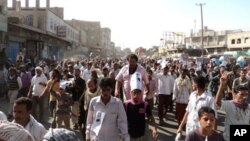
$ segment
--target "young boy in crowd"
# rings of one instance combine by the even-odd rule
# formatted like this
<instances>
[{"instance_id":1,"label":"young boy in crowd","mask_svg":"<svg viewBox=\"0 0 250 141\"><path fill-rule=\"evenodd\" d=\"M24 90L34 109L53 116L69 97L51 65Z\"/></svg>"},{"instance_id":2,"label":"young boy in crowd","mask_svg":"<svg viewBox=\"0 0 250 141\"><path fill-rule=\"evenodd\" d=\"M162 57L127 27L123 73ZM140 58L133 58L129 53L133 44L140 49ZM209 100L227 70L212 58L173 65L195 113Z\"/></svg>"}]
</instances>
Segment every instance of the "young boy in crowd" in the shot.
<instances>
[{"instance_id":1,"label":"young boy in crowd","mask_svg":"<svg viewBox=\"0 0 250 141\"><path fill-rule=\"evenodd\" d=\"M50 89L51 94L56 97L57 101L56 114L56 120L57 128L61 128L62 126L63 121L64 123L65 128L70 129L70 120L71 106L73 105L73 101L71 97L68 93L65 92L66 87L68 84L68 82L66 81L62 81L61 83L60 81L59 92L56 92L52 89ZM53 88L53 87L56 82L54 83L53 83L51 88Z\"/></svg>"},{"instance_id":2,"label":"young boy in crowd","mask_svg":"<svg viewBox=\"0 0 250 141\"><path fill-rule=\"evenodd\" d=\"M195 130L191 131L186 137L185 141L224 141L224 139L222 135L216 132L213 128L215 125L216 118L215 117L215 112L212 108L208 107L201 107L198 112L200 127Z\"/></svg>"},{"instance_id":3,"label":"young boy in crowd","mask_svg":"<svg viewBox=\"0 0 250 141\"><path fill-rule=\"evenodd\" d=\"M148 120L153 127L152 130L152 136L153 140L156 140L158 135L157 136L157 131L154 118L152 114L152 111L149 104L147 102L143 101L142 90L142 86L140 81L142 81L141 74L139 73L134 73L131 77L130 81L131 93L131 100L126 101L125 104L125 109L127 114L128 122L128 130L130 137L130 141L146 141L148 138L145 137L146 129L146 119L145 115L147 115Z\"/></svg>"}]
</instances>

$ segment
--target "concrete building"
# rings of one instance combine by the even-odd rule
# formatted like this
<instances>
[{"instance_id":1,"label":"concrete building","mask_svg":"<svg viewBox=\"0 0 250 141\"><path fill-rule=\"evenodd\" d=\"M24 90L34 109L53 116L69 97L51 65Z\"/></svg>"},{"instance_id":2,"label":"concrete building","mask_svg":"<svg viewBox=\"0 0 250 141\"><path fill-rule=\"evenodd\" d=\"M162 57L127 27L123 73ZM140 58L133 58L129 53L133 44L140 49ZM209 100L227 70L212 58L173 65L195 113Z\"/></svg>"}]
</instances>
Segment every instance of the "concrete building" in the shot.
<instances>
[{"instance_id":1,"label":"concrete building","mask_svg":"<svg viewBox=\"0 0 250 141\"><path fill-rule=\"evenodd\" d=\"M166 31L164 33L163 31L163 36L161 40L160 39L160 44L161 44L158 50L158 53L161 55L172 54L176 53L181 49L184 44L184 40L185 36L184 33L180 32Z\"/></svg>"},{"instance_id":2,"label":"concrete building","mask_svg":"<svg viewBox=\"0 0 250 141\"><path fill-rule=\"evenodd\" d=\"M227 34L233 32L228 30L222 31L216 31L209 29L205 26L204 29L203 33L203 37L204 49L208 49L206 50L210 53L219 52L223 52L227 50ZM201 31L200 29L197 33L193 33L191 30L190 36L186 37L185 39L185 43L189 46L197 48L201 48L201 40L202 34L201 36Z\"/></svg>"},{"instance_id":3,"label":"concrete building","mask_svg":"<svg viewBox=\"0 0 250 141\"><path fill-rule=\"evenodd\" d=\"M71 20L67 20L67 22L71 24L74 27L80 31L80 46L83 48L87 48L89 54L91 52L98 54L100 54L100 52L102 48L102 35L100 22L89 21L85 21L73 19Z\"/></svg>"},{"instance_id":4,"label":"concrete building","mask_svg":"<svg viewBox=\"0 0 250 141\"><path fill-rule=\"evenodd\" d=\"M43 54L39 58L57 59L62 58L61 54L63 54L62 50L75 48L79 47L79 31L66 22L62 19L63 15L63 10L60 12L54 13L49 6L49 0L47 0L46 8L41 8L39 4L41 0L36 0L36 7L29 7L29 0L26 0L25 7L21 7L21 2L19 1L13 0L13 5L9 9L8 17L12 18L11 24L14 26L20 26L18 27L29 29L33 31L41 32L44 35L39 37L42 39L36 40L38 39L33 40L27 39L21 40L26 44L24 45L28 50L35 47L31 47L36 45L36 48L42 48L43 52L39 52L39 54ZM20 46L18 42L17 43L13 42L16 43L11 46ZM32 54L27 54L28 56L32 56ZM14 39L14 41L18 41L18 39ZM14 47L9 47L13 50ZM11 43L13 39L10 38ZM59 7L54 9L60 9ZM14 21L13 23L13 19L15 19Z\"/></svg>"},{"instance_id":5,"label":"concrete building","mask_svg":"<svg viewBox=\"0 0 250 141\"><path fill-rule=\"evenodd\" d=\"M6 60L5 54L4 52L5 47L6 49L7 41L7 35L6 37L8 25L7 20L7 0L0 0L0 63L4 63Z\"/></svg>"},{"instance_id":6,"label":"concrete building","mask_svg":"<svg viewBox=\"0 0 250 141\"><path fill-rule=\"evenodd\" d=\"M248 51L246 50L250 49L250 31L241 31L237 32L229 33L227 38L227 45L229 46L227 46L230 51Z\"/></svg>"},{"instance_id":7,"label":"concrete building","mask_svg":"<svg viewBox=\"0 0 250 141\"><path fill-rule=\"evenodd\" d=\"M109 49L111 46L111 32L110 28L101 28L101 44L102 48L107 49Z\"/></svg>"}]
</instances>

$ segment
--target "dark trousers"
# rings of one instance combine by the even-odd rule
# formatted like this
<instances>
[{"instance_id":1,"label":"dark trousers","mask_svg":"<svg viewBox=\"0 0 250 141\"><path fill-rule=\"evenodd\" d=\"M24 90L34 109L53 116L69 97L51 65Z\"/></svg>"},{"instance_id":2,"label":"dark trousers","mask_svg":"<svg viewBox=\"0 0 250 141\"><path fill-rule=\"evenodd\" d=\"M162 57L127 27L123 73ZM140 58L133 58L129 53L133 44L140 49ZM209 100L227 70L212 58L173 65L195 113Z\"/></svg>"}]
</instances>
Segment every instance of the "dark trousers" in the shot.
<instances>
[{"instance_id":1,"label":"dark trousers","mask_svg":"<svg viewBox=\"0 0 250 141\"><path fill-rule=\"evenodd\" d=\"M159 120L162 121L163 119L163 117L167 112L169 105L169 103L171 99L171 95L159 94L159 98L158 111Z\"/></svg>"},{"instance_id":2,"label":"dark trousers","mask_svg":"<svg viewBox=\"0 0 250 141\"><path fill-rule=\"evenodd\" d=\"M172 99L173 93L170 94L171 97L169 103L169 111L172 112L173 112L173 100Z\"/></svg>"},{"instance_id":3,"label":"dark trousers","mask_svg":"<svg viewBox=\"0 0 250 141\"><path fill-rule=\"evenodd\" d=\"M19 91L18 98L21 97L27 97L29 91L29 87L23 87L25 88L21 88Z\"/></svg>"},{"instance_id":4,"label":"dark trousers","mask_svg":"<svg viewBox=\"0 0 250 141\"><path fill-rule=\"evenodd\" d=\"M42 97L36 96L32 96L33 108L33 113L32 111L34 118L38 119L40 122L43 122L44 106L44 98ZM37 118L38 116L37 117L36 110L38 104L39 108L39 118Z\"/></svg>"}]
</instances>

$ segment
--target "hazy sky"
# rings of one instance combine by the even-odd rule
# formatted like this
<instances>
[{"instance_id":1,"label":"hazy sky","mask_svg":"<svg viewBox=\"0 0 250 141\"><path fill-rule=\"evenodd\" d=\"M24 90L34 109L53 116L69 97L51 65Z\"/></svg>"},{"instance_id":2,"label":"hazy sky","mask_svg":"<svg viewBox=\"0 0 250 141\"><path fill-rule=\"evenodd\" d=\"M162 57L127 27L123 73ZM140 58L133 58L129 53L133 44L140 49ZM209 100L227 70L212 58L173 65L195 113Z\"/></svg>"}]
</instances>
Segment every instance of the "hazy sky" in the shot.
<instances>
[{"instance_id":1,"label":"hazy sky","mask_svg":"<svg viewBox=\"0 0 250 141\"><path fill-rule=\"evenodd\" d=\"M192 28L197 30L201 28L200 19L200 7L195 5L198 3L207 3L203 6L204 26L208 26L208 28L217 30L232 29L250 29L250 0L51 0L51 6L57 6L64 7L64 13L65 19L73 19L71 18L90 21L100 21L102 27L109 27L111 30L111 38L115 43L117 45L123 48L130 47L134 49L141 46L147 48L151 47L153 45L159 45L164 31L168 31L189 32ZM35 5L35 0L30 0L31 5ZM40 0L43 6L46 0Z\"/></svg>"}]
</instances>

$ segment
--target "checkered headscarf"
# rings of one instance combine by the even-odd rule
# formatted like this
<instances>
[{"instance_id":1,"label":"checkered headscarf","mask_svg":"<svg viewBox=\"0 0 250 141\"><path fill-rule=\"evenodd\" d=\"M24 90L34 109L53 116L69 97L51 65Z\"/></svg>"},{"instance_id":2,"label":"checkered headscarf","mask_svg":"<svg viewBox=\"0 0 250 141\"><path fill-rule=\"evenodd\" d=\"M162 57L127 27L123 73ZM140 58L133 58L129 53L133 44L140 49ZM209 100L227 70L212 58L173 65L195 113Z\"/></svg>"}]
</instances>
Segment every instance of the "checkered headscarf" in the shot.
<instances>
[{"instance_id":1,"label":"checkered headscarf","mask_svg":"<svg viewBox=\"0 0 250 141\"><path fill-rule=\"evenodd\" d=\"M74 132L63 128L58 128L54 129L50 128L48 132L45 135L43 141L80 141Z\"/></svg>"},{"instance_id":2,"label":"checkered headscarf","mask_svg":"<svg viewBox=\"0 0 250 141\"><path fill-rule=\"evenodd\" d=\"M4 120L0 120L0 140L9 141L35 141L31 134L25 129L21 126L21 125Z\"/></svg>"}]
</instances>

